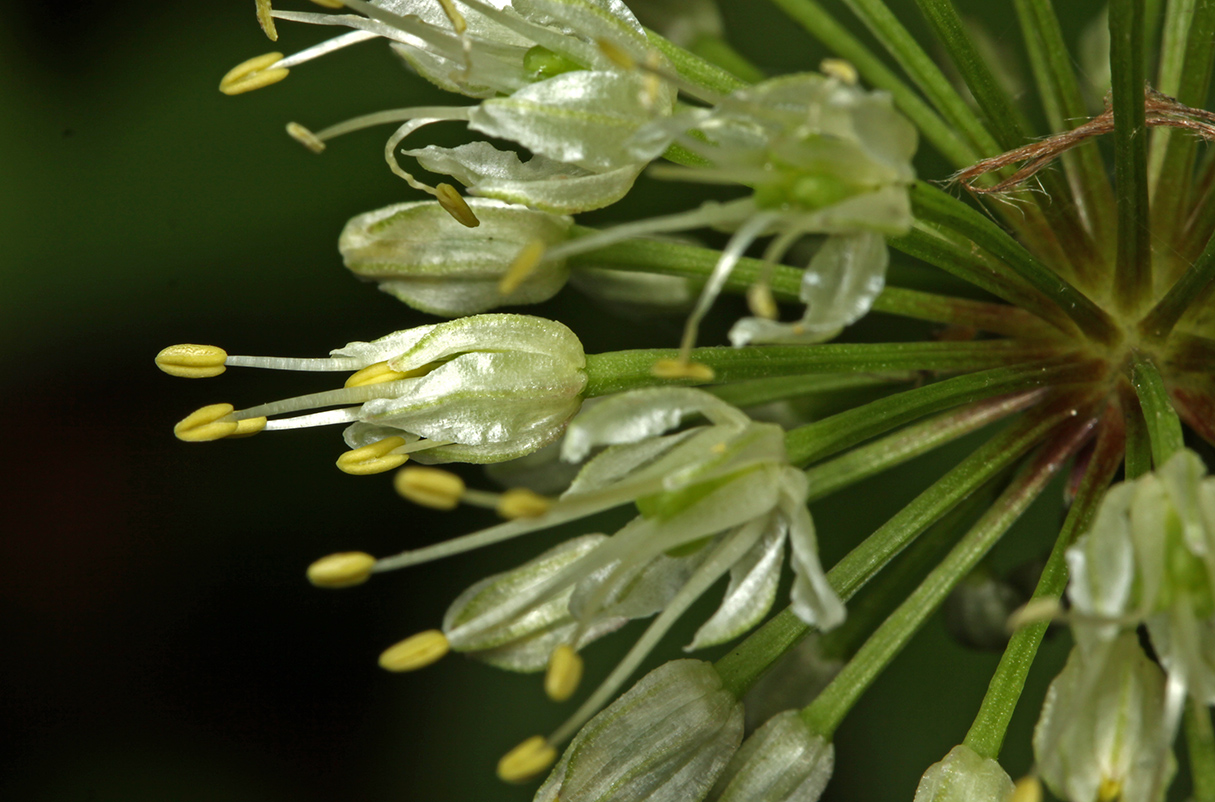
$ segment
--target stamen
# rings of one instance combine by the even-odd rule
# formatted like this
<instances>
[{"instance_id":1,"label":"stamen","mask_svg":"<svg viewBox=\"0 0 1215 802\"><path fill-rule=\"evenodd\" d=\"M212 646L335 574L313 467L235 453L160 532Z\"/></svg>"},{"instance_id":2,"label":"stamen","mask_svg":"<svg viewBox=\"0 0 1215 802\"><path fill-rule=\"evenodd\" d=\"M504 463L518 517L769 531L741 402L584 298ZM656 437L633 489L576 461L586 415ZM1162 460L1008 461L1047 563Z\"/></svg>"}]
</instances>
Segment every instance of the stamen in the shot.
<instances>
[{"instance_id":1,"label":"stamen","mask_svg":"<svg viewBox=\"0 0 1215 802\"><path fill-rule=\"evenodd\" d=\"M638 67L636 60L628 53L617 45L609 40L600 38L595 40L596 45L604 56L615 65L624 70L632 70Z\"/></svg>"},{"instance_id":2,"label":"stamen","mask_svg":"<svg viewBox=\"0 0 1215 802\"><path fill-rule=\"evenodd\" d=\"M651 367L651 375L658 378L676 380L685 379L703 382L712 381L715 377L715 373L710 366L681 357L677 358L657 360Z\"/></svg>"},{"instance_id":3,"label":"stamen","mask_svg":"<svg viewBox=\"0 0 1215 802\"><path fill-rule=\"evenodd\" d=\"M823 74L836 79L849 86L856 86L859 80L859 75L856 67L846 60L835 58L825 58L820 64L820 70Z\"/></svg>"},{"instance_id":4,"label":"stamen","mask_svg":"<svg viewBox=\"0 0 1215 802\"><path fill-rule=\"evenodd\" d=\"M775 320L778 316L778 309L769 284L762 280L748 288L746 296L749 309L755 316L769 320Z\"/></svg>"},{"instance_id":5,"label":"stamen","mask_svg":"<svg viewBox=\"0 0 1215 802\"><path fill-rule=\"evenodd\" d=\"M238 422L227 417L235 411L231 404L213 404L197 410L175 425L174 433L177 438L186 442L205 442L221 439L233 434L238 430Z\"/></svg>"},{"instance_id":6,"label":"stamen","mask_svg":"<svg viewBox=\"0 0 1215 802\"><path fill-rule=\"evenodd\" d=\"M549 768L555 761L557 757L556 749L542 736L533 736L517 746L500 759L497 768L497 773L500 779L509 783L520 783L528 781Z\"/></svg>"},{"instance_id":7,"label":"stamen","mask_svg":"<svg viewBox=\"0 0 1215 802\"><path fill-rule=\"evenodd\" d=\"M340 0L311 0L315 4L326 8L335 9L340 9L344 7L344 3Z\"/></svg>"},{"instance_id":8,"label":"stamen","mask_svg":"<svg viewBox=\"0 0 1215 802\"><path fill-rule=\"evenodd\" d=\"M312 409L351 404L362 404L373 399L398 397L407 391L409 379L401 381L324 391L280 400L241 410L235 413L236 420L261 416L279 415ZM270 428L298 428L302 425L322 425L340 422L346 418L336 418L323 422L303 423L304 418L289 419L298 422L287 427L287 421L270 421ZM345 414L352 410L338 410L334 412ZM353 412L357 413L358 407L353 407ZM349 417L352 422L357 418ZM233 364L230 358L228 364Z\"/></svg>"},{"instance_id":9,"label":"stamen","mask_svg":"<svg viewBox=\"0 0 1215 802\"><path fill-rule=\"evenodd\" d=\"M1009 617L1006 623L1006 630L1010 633L1029 625L1058 620L1063 612L1059 600L1055 598L1032 599L1013 612Z\"/></svg>"},{"instance_id":10,"label":"stamen","mask_svg":"<svg viewBox=\"0 0 1215 802\"><path fill-rule=\"evenodd\" d=\"M273 66L283 59L283 53L272 52L246 60L230 70L221 80L219 88L223 94L234 95L258 89L281 81L289 74L289 69Z\"/></svg>"},{"instance_id":11,"label":"stamen","mask_svg":"<svg viewBox=\"0 0 1215 802\"><path fill-rule=\"evenodd\" d=\"M379 657L379 665L386 670L396 672L404 672L417 670L433 664L450 652L450 644L444 634L438 630L429 630L414 635L386 649Z\"/></svg>"},{"instance_id":12,"label":"stamen","mask_svg":"<svg viewBox=\"0 0 1215 802\"><path fill-rule=\"evenodd\" d=\"M283 419L278 419L266 422L263 428L267 431L282 431L323 426L351 423L359 420L360 406L331 410ZM246 410L235 414L239 416L252 417Z\"/></svg>"},{"instance_id":13,"label":"stamen","mask_svg":"<svg viewBox=\"0 0 1215 802\"><path fill-rule=\"evenodd\" d=\"M1120 779L1109 777L1103 777L1098 787L1097 796L1098 802L1114 802L1120 798L1122 794L1122 783Z\"/></svg>"},{"instance_id":14,"label":"stamen","mask_svg":"<svg viewBox=\"0 0 1215 802\"><path fill-rule=\"evenodd\" d=\"M441 183L435 187L435 196L441 207L458 222L467 227L472 228L479 226L480 222L465 200L451 184Z\"/></svg>"},{"instance_id":15,"label":"stamen","mask_svg":"<svg viewBox=\"0 0 1215 802\"><path fill-rule=\"evenodd\" d=\"M286 130L287 134L314 153L319 154L323 152L326 146L324 142L317 137L313 132L302 125L295 122L289 122L286 126Z\"/></svg>"},{"instance_id":16,"label":"stamen","mask_svg":"<svg viewBox=\"0 0 1215 802\"><path fill-rule=\"evenodd\" d=\"M513 488L502 493L499 497L496 508L497 513L502 517L510 520L541 517L551 509L553 501L526 488Z\"/></svg>"},{"instance_id":17,"label":"stamen","mask_svg":"<svg viewBox=\"0 0 1215 802\"><path fill-rule=\"evenodd\" d=\"M530 241L522 248L500 280L498 287L499 294L510 295L517 289L536 268L544 258L546 246L543 240L536 239Z\"/></svg>"},{"instance_id":18,"label":"stamen","mask_svg":"<svg viewBox=\"0 0 1215 802\"><path fill-rule=\"evenodd\" d=\"M348 388L373 385L408 378L409 374L391 369L385 360L368 366L352 374L343 385Z\"/></svg>"},{"instance_id":19,"label":"stamen","mask_svg":"<svg viewBox=\"0 0 1215 802\"><path fill-rule=\"evenodd\" d=\"M406 445L405 438L398 436L391 436L368 445L345 452L337 459L336 464L339 470L351 475L372 475L395 469L405 463L409 459L407 454L392 453L396 448Z\"/></svg>"},{"instance_id":20,"label":"stamen","mask_svg":"<svg viewBox=\"0 0 1215 802\"><path fill-rule=\"evenodd\" d=\"M332 38L292 54L282 59L278 67L292 68L353 45L373 39L380 38L378 34L372 31L364 30L355 30ZM307 19L300 20L300 16L305 18L319 16L310 14L298 15L280 13L276 12L275 16L280 19L285 19L295 21L307 21Z\"/></svg>"},{"instance_id":21,"label":"stamen","mask_svg":"<svg viewBox=\"0 0 1215 802\"><path fill-rule=\"evenodd\" d=\"M349 587L363 583L370 577L376 559L370 555L362 552L345 552L328 555L314 562L307 568L307 578L314 586L333 589Z\"/></svg>"},{"instance_id":22,"label":"stamen","mask_svg":"<svg viewBox=\"0 0 1215 802\"><path fill-rule=\"evenodd\" d=\"M228 435L228 439L240 438L252 436L264 430L267 426L268 422L266 417L262 417L248 418L237 421L237 428L232 434Z\"/></svg>"},{"instance_id":23,"label":"stamen","mask_svg":"<svg viewBox=\"0 0 1215 802\"><path fill-rule=\"evenodd\" d=\"M255 0L256 6L256 14L259 25L267 36L272 41L277 41L278 37L274 22L270 0Z\"/></svg>"},{"instance_id":24,"label":"stamen","mask_svg":"<svg viewBox=\"0 0 1215 802\"><path fill-rule=\"evenodd\" d=\"M1007 802L1042 802L1043 796L1042 784L1037 776L1033 775L1028 775L1015 782L1013 791Z\"/></svg>"},{"instance_id":25,"label":"stamen","mask_svg":"<svg viewBox=\"0 0 1215 802\"><path fill-rule=\"evenodd\" d=\"M155 359L156 366L169 375L185 378L206 378L221 375L225 370L225 363L228 356L224 350L214 346L193 344L178 344L166 348L159 352Z\"/></svg>"},{"instance_id":26,"label":"stamen","mask_svg":"<svg viewBox=\"0 0 1215 802\"><path fill-rule=\"evenodd\" d=\"M550 699L557 702L565 701L571 697L579 685L583 671L583 660L569 644L562 644L554 649L549 662L544 684L545 692Z\"/></svg>"},{"instance_id":27,"label":"stamen","mask_svg":"<svg viewBox=\"0 0 1215 802\"><path fill-rule=\"evenodd\" d=\"M425 467L410 467L400 470L394 480L394 487L401 496L420 505L442 510L453 510L465 495L465 484L459 476L441 469Z\"/></svg>"}]
</instances>

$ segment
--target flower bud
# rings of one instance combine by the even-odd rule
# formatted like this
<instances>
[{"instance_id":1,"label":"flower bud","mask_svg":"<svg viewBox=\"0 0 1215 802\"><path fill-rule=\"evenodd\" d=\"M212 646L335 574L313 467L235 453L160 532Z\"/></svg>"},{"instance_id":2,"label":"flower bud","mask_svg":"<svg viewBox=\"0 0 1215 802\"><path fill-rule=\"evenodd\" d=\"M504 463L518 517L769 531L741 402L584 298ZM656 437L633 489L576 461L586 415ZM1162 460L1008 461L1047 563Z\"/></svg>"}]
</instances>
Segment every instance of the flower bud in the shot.
<instances>
[{"instance_id":1,"label":"flower bud","mask_svg":"<svg viewBox=\"0 0 1215 802\"><path fill-rule=\"evenodd\" d=\"M668 662L653 671L581 729L536 795L535 802L681 802L703 798L740 744L743 728L743 706L722 684L720 677L710 663L686 659Z\"/></svg>"},{"instance_id":2,"label":"flower bud","mask_svg":"<svg viewBox=\"0 0 1215 802\"><path fill-rule=\"evenodd\" d=\"M943 760L932 765L924 774L916 790L914 802L1007 802L1014 789L1014 783L996 760L982 757L964 744L953 748Z\"/></svg>"},{"instance_id":3,"label":"flower bud","mask_svg":"<svg viewBox=\"0 0 1215 802\"><path fill-rule=\"evenodd\" d=\"M819 799L832 774L834 759L833 744L812 733L796 710L787 710L773 717L748 738L730 761L708 797L711 802L814 802Z\"/></svg>"},{"instance_id":4,"label":"flower bud","mask_svg":"<svg viewBox=\"0 0 1215 802\"><path fill-rule=\"evenodd\" d=\"M414 308L439 316L456 317L479 313L503 305L540 303L560 290L569 275L562 260L543 261L511 293L503 293L498 286L520 250L531 241L551 245L565 240L573 219L487 199L469 198L467 203L482 224L471 230L453 219L437 202L427 201L393 205L354 217L346 226L338 241L346 266L358 276L378 281L381 289Z\"/></svg>"}]
</instances>

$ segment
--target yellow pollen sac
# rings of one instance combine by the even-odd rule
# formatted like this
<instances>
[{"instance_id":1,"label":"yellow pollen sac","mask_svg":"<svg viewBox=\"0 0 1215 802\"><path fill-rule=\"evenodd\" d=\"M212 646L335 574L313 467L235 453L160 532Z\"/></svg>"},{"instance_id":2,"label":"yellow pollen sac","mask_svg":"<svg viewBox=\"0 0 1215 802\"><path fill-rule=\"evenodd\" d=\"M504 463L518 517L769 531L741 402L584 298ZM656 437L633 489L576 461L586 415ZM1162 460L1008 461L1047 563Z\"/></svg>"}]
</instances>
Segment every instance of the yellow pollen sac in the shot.
<instances>
[{"instance_id":1,"label":"yellow pollen sac","mask_svg":"<svg viewBox=\"0 0 1215 802\"><path fill-rule=\"evenodd\" d=\"M408 378L410 374L403 372L392 370L385 361L372 364L352 374L346 381L344 386L348 388L377 384Z\"/></svg>"},{"instance_id":2,"label":"yellow pollen sac","mask_svg":"<svg viewBox=\"0 0 1215 802\"><path fill-rule=\"evenodd\" d=\"M420 505L442 510L453 510L459 503L465 491L465 484L459 476L441 469L426 467L407 467L398 472L394 480L394 487L401 496Z\"/></svg>"},{"instance_id":3,"label":"yellow pollen sac","mask_svg":"<svg viewBox=\"0 0 1215 802\"><path fill-rule=\"evenodd\" d=\"M361 552L345 552L328 555L314 562L307 568L307 578L314 586L333 589L349 587L361 584L369 578L376 560L371 555Z\"/></svg>"},{"instance_id":4,"label":"yellow pollen sac","mask_svg":"<svg viewBox=\"0 0 1215 802\"><path fill-rule=\"evenodd\" d=\"M237 422L237 428L233 433L227 436L227 439L250 437L262 431L265 427L267 423L267 418L263 416L259 417L243 419Z\"/></svg>"},{"instance_id":5,"label":"yellow pollen sac","mask_svg":"<svg viewBox=\"0 0 1215 802\"><path fill-rule=\"evenodd\" d=\"M467 24L465 19L460 13L451 0L438 0L453 27L454 32L461 35L465 33L467 29Z\"/></svg>"},{"instance_id":6,"label":"yellow pollen sac","mask_svg":"<svg viewBox=\"0 0 1215 802\"><path fill-rule=\"evenodd\" d=\"M413 671L430 665L442 658L450 651L450 645L444 634L438 630L429 630L414 635L386 649L380 656L378 661L381 668L395 672Z\"/></svg>"},{"instance_id":7,"label":"yellow pollen sac","mask_svg":"<svg viewBox=\"0 0 1215 802\"><path fill-rule=\"evenodd\" d=\"M237 432L239 428L238 421L222 420L235 410L231 404L213 404L197 410L175 425L174 433L177 438L186 442L206 442L225 438Z\"/></svg>"},{"instance_id":8,"label":"yellow pollen sac","mask_svg":"<svg viewBox=\"0 0 1215 802\"><path fill-rule=\"evenodd\" d=\"M442 208L446 211L458 222L467 227L471 228L480 226L480 221L465 200L451 184L441 183L436 186L435 197Z\"/></svg>"},{"instance_id":9,"label":"yellow pollen sac","mask_svg":"<svg viewBox=\"0 0 1215 802\"><path fill-rule=\"evenodd\" d=\"M507 783L520 783L528 781L544 771L556 760L557 754L556 749L542 736L537 735L524 741L502 757L497 766L498 777Z\"/></svg>"},{"instance_id":10,"label":"yellow pollen sac","mask_svg":"<svg viewBox=\"0 0 1215 802\"><path fill-rule=\"evenodd\" d=\"M221 80L219 88L222 93L229 95L235 95L261 88L282 81L290 72L285 68L269 68L283 58L283 53L272 52L246 60L230 70Z\"/></svg>"},{"instance_id":11,"label":"yellow pollen sac","mask_svg":"<svg viewBox=\"0 0 1215 802\"><path fill-rule=\"evenodd\" d=\"M663 359L655 362L651 368L651 374L657 378L668 379L689 379L702 382L712 381L716 375L712 368L705 364L683 359Z\"/></svg>"},{"instance_id":12,"label":"yellow pollen sac","mask_svg":"<svg viewBox=\"0 0 1215 802\"><path fill-rule=\"evenodd\" d=\"M569 644L563 644L554 649L549 662L544 683L545 694L553 701L561 702L570 698L577 689L583 673L583 660Z\"/></svg>"},{"instance_id":13,"label":"yellow pollen sac","mask_svg":"<svg viewBox=\"0 0 1215 802\"><path fill-rule=\"evenodd\" d=\"M1113 802L1121 797L1123 788L1122 783L1119 779L1106 777L1101 780L1098 789L1098 802Z\"/></svg>"},{"instance_id":14,"label":"yellow pollen sac","mask_svg":"<svg viewBox=\"0 0 1215 802\"><path fill-rule=\"evenodd\" d=\"M854 65L844 59L826 58L820 64L820 69L823 74L836 79L849 86L854 86L858 83L859 75Z\"/></svg>"},{"instance_id":15,"label":"yellow pollen sac","mask_svg":"<svg viewBox=\"0 0 1215 802\"><path fill-rule=\"evenodd\" d=\"M532 240L522 248L499 282L498 289L502 295L508 295L514 292L539 265L547 248L542 240Z\"/></svg>"},{"instance_id":16,"label":"yellow pollen sac","mask_svg":"<svg viewBox=\"0 0 1215 802\"><path fill-rule=\"evenodd\" d=\"M775 320L778 316L778 309L770 287L766 282L749 286L747 293L747 300L749 308L755 316L769 320Z\"/></svg>"},{"instance_id":17,"label":"yellow pollen sac","mask_svg":"<svg viewBox=\"0 0 1215 802\"><path fill-rule=\"evenodd\" d=\"M256 4L256 14L259 25L267 36L272 41L277 41L278 37L274 22L270 0L255 0Z\"/></svg>"},{"instance_id":18,"label":"yellow pollen sac","mask_svg":"<svg viewBox=\"0 0 1215 802\"><path fill-rule=\"evenodd\" d=\"M226 369L225 364L228 354L222 349L214 346L193 344L178 344L166 348L159 352L155 359L156 366L169 375L184 378L207 378L221 375Z\"/></svg>"},{"instance_id":19,"label":"yellow pollen sac","mask_svg":"<svg viewBox=\"0 0 1215 802\"><path fill-rule=\"evenodd\" d=\"M606 57L617 66L626 70L630 70L636 68L636 62L634 58L621 48L607 39L597 39L595 43L601 52Z\"/></svg>"},{"instance_id":20,"label":"yellow pollen sac","mask_svg":"<svg viewBox=\"0 0 1215 802\"><path fill-rule=\"evenodd\" d=\"M311 151L318 154L322 153L326 147L325 143L310 130L301 124L294 122L289 122L286 126L286 130L287 134Z\"/></svg>"},{"instance_id":21,"label":"yellow pollen sac","mask_svg":"<svg viewBox=\"0 0 1215 802\"><path fill-rule=\"evenodd\" d=\"M382 473L399 467L408 460L408 454L389 454L392 450L407 444L403 437L393 436L359 448L348 451L341 455L336 462L337 467L345 473L358 476Z\"/></svg>"},{"instance_id":22,"label":"yellow pollen sac","mask_svg":"<svg viewBox=\"0 0 1215 802\"><path fill-rule=\"evenodd\" d=\"M508 519L532 518L541 516L548 512L552 505L551 500L526 488L513 488L502 493L496 505L496 511L502 517Z\"/></svg>"},{"instance_id":23,"label":"yellow pollen sac","mask_svg":"<svg viewBox=\"0 0 1215 802\"><path fill-rule=\"evenodd\" d=\"M1057 598L1041 598L1030 600L1012 613L1006 623L1007 632L1011 633L1023 627L1039 623L1053 621L1062 615L1062 606Z\"/></svg>"},{"instance_id":24,"label":"yellow pollen sac","mask_svg":"<svg viewBox=\"0 0 1215 802\"><path fill-rule=\"evenodd\" d=\"M339 0L312 0L313 3L319 6L332 9L340 9L344 7L344 3Z\"/></svg>"},{"instance_id":25,"label":"yellow pollen sac","mask_svg":"<svg viewBox=\"0 0 1215 802\"><path fill-rule=\"evenodd\" d=\"M1007 802L1042 802L1043 796L1042 786L1040 780L1035 775L1028 775L1019 780L1015 783L1013 792Z\"/></svg>"}]
</instances>

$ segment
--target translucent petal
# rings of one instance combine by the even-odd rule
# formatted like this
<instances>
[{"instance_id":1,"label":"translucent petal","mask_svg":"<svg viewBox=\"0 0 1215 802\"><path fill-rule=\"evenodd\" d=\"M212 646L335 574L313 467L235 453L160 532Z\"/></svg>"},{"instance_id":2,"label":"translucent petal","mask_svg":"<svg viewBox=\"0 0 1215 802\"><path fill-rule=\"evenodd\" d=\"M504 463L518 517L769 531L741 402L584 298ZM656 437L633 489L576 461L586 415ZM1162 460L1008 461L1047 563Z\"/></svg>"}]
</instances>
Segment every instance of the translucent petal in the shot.
<instances>
[{"instance_id":1,"label":"translucent petal","mask_svg":"<svg viewBox=\"0 0 1215 802\"><path fill-rule=\"evenodd\" d=\"M943 760L932 765L924 774L916 790L914 802L1007 802L1014 789L1014 783L996 760L982 757L964 744L953 748Z\"/></svg>"},{"instance_id":2,"label":"translucent petal","mask_svg":"<svg viewBox=\"0 0 1215 802\"><path fill-rule=\"evenodd\" d=\"M793 610L802 620L824 631L834 628L844 620L846 614L843 604L828 582L819 560L814 525L805 502L807 495L805 475L796 469L788 468L781 475L782 490L780 508L788 523L792 565L795 576L791 597Z\"/></svg>"},{"instance_id":3,"label":"translucent petal","mask_svg":"<svg viewBox=\"0 0 1215 802\"><path fill-rule=\"evenodd\" d=\"M562 365L570 369L582 369L585 365L585 357L580 341L567 327L555 321L527 315L494 314L469 317L411 331L424 330L388 361L392 370L409 371L464 353L476 351L507 351L550 356L555 365ZM517 377L521 382L527 377Z\"/></svg>"},{"instance_id":4,"label":"translucent petal","mask_svg":"<svg viewBox=\"0 0 1215 802\"><path fill-rule=\"evenodd\" d=\"M570 614L576 619L587 622L601 618L633 619L651 616L661 611L683 586L704 557L703 549L695 554L682 557L672 557L662 553L648 562L633 562L626 568L619 560L596 571L578 583L569 602Z\"/></svg>"},{"instance_id":5,"label":"translucent petal","mask_svg":"<svg viewBox=\"0 0 1215 802\"><path fill-rule=\"evenodd\" d=\"M1135 490L1130 484L1122 483L1109 488L1101 504L1088 533L1082 537L1066 553L1071 579L1068 590L1069 599L1076 610L1087 615L1105 618L1118 618L1131 611L1132 603L1131 596L1135 575L1135 551L1130 532L1129 505ZM1116 627L1108 624L1101 629L1107 639L1115 634Z\"/></svg>"},{"instance_id":6,"label":"translucent petal","mask_svg":"<svg viewBox=\"0 0 1215 802\"><path fill-rule=\"evenodd\" d=\"M785 528L776 513L768 515L768 520L753 522L763 534L740 561L730 569L730 580L721 605L709 620L699 628L687 650L693 650L723 643L737 637L758 624L769 611L775 601L784 555Z\"/></svg>"},{"instance_id":7,"label":"translucent petal","mask_svg":"<svg viewBox=\"0 0 1215 802\"><path fill-rule=\"evenodd\" d=\"M833 773L834 759L833 745L819 736L812 734L796 710L788 710L773 717L746 739L717 781L708 797L711 802L817 802Z\"/></svg>"}]
</instances>

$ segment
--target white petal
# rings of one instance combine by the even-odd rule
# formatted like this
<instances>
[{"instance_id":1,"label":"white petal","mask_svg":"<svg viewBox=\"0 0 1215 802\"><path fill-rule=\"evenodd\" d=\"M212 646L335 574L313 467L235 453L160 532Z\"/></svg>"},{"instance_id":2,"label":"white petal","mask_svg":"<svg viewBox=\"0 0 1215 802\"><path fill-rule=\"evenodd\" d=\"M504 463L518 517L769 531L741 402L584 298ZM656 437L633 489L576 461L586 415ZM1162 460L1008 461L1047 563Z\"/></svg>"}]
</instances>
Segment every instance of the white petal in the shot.
<instances>
[{"instance_id":1,"label":"white petal","mask_svg":"<svg viewBox=\"0 0 1215 802\"><path fill-rule=\"evenodd\" d=\"M777 514L771 514L768 521L758 521L756 525L767 530L741 560L731 568L729 583L722 602L717 611L697 632L692 642L685 650L692 650L720 644L739 636L759 623L772 607L777 593L784 553L785 530Z\"/></svg>"}]
</instances>

